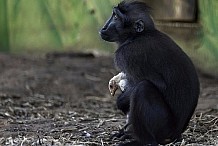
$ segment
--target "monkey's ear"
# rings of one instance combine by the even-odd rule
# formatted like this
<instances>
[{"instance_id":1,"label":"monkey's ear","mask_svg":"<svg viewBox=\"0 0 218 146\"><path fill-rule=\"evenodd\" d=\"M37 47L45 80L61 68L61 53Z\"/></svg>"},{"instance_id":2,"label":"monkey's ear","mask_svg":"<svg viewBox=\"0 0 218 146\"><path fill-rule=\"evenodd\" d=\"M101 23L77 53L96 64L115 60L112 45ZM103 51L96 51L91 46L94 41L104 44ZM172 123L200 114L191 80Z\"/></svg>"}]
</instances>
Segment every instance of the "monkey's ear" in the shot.
<instances>
[{"instance_id":1,"label":"monkey's ear","mask_svg":"<svg viewBox=\"0 0 218 146\"><path fill-rule=\"evenodd\" d=\"M140 32L144 31L144 23L141 19L136 21L135 20L134 27L134 28L136 32Z\"/></svg>"}]
</instances>

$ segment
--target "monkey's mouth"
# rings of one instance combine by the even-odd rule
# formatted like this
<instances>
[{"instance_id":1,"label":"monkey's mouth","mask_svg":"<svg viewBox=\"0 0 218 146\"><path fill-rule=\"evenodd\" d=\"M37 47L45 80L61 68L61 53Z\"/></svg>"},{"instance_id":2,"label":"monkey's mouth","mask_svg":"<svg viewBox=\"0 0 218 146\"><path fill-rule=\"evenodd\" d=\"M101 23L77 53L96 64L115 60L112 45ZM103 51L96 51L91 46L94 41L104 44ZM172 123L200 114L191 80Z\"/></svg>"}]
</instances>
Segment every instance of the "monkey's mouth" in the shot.
<instances>
[{"instance_id":1,"label":"monkey's mouth","mask_svg":"<svg viewBox=\"0 0 218 146\"><path fill-rule=\"evenodd\" d=\"M110 38L108 34L104 33L101 31L99 33L102 39L108 41Z\"/></svg>"},{"instance_id":2,"label":"monkey's mouth","mask_svg":"<svg viewBox=\"0 0 218 146\"><path fill-rule=\"evenodd\" d=\"M112 38L111 37L111 36L105 33L100 31L99 33L102 39L109 42L114 42L116 41Z\"/></svg>"}]
</instances>

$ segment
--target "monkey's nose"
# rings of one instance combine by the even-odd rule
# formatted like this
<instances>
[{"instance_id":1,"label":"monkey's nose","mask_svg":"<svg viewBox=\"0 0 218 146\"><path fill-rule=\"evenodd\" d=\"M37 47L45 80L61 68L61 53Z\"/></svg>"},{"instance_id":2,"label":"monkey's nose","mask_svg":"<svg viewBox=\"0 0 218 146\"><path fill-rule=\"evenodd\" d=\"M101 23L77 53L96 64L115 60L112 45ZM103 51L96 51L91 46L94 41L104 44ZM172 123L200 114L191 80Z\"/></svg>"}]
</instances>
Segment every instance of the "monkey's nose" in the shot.
<instances>
[{"instance_id":1,"label":"monkey's nose","mask_svg":"<svg viewBox=\"0 0 218 146\"><path fill-rule=\"evenodd\" d=\"M99 35L102 35L103 29L103 27L100 31L99 29Z\"/></svg>"},{"instance_id":2,"label":"monkey's nose","mask_svg":"<svg viewBox=\"0 0 218 146\"><path fill-rule=\"evenodd\" d=\"M105 33L106 32L106 28L104 26L99 32L100 35Z\"/></svg>"},{"instance_id":3,"label":"monkey's nose","mask_svg":"<svg viewBox=\"0 0 218 146\"><path fill-rule=\"evenodd\" d=\"M105 26L103 26L102 30L106 30L108 28Z\"/></svg>"},{"instance_id":4,"label":"monkey's nose","mask_svg":"<svg viewBox=\"0 0 218 146\"><path fill-rule=\"evenodd\" d=\"M106 30L101 30L100 29L99 34L103 40L108 40L109 38L109 37Z\"/></svg>"},{"instance_id":5,"label":"monkey's nose","mask_svg":"<svg viewBox=\"0 0 218 146\"><path fill-rule=\"evenodd\" d=\"M100 30L99 31L99 35L103 34L102 33L102 29Z\"/></svg>"}]
</instances>

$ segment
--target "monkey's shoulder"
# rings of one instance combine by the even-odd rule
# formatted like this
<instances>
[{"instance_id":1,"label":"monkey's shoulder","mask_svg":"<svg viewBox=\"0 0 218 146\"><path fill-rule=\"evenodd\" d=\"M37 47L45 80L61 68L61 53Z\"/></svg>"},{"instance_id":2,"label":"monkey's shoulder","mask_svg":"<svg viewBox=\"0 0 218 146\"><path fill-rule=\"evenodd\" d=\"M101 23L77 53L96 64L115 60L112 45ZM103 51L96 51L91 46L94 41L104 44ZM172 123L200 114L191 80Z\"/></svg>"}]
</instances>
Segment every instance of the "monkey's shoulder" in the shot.
<instances>
[{"instance_id":1,"label":"monkey's shoulder","mask_svg":"<svg viewBox=\"0 0 218 146\"><path fill-rule=\"evenodd\" d=\"M116 65L120 68L126 68L130 67L135 69L137 67L144 67L148 69L149 67L158 69L157 70L162 67L162 71L170 70L171 71L183 69L181 70L194 70L194 67L190 59L178 45L169 37L165 34L159 31L155 31L147 34L138 38L134 39L128 43L119 47L116 52L115 55L115 61Z\"/></svg>"}]
</instances>

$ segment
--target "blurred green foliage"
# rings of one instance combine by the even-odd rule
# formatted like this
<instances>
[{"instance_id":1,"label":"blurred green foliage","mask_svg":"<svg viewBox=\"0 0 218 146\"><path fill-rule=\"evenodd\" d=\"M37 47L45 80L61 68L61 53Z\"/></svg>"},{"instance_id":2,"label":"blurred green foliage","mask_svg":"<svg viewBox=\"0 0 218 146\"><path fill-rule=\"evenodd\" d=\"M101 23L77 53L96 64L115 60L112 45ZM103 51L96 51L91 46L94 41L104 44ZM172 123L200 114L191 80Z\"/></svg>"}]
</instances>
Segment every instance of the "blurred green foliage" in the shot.
<instances>
[{"instance_id":1,"label":"blurred green foliage","mask_svg":"<svg viewBox=\"0 0 218 146\"><path fill-rule=\"evenodd\" d=\"M9 37L8 22L7 17L8 19L7 14L7 4L6 0L0 0L0 50L3 51L8 51L9 49Z\"/></svg>"},{"instance_id":2,"label":"blurred green foliage","mask_svg":"<svg viewBox=\"0 0 218 146\"><path fill-rule=\"evenodd\" d=\"M200 22L202 26L202 34L200 39L199 40L200 46L201 47L197 48L196 55L196 59L198 62L199 68L200 68L206 73L218 76L218 26L218 0L199 0Z\"/></svg>"},{"instance_id":3,"label":"blurred green foliage","mask_svg":"<svg viewBox=\"0 0 218 146\"><path fill-rule=\"evenodd\" d=\"M0 51L5 51L18 53L22 53L26 52L31 53L70 50L77 50L81 51L98 49L100 51L105 52L112 52L114 47L109 43L102 41L98 35L98 31L110 15L113 6L120 2L122 0L0 0ZM202 29L199 33L199 37L196 42L192 42L188 43L184 40L175 39L175 40L186 47L183 48L189 48L188 52L199 65L199 68L203 69L206 72L211 72L218 75L218 20L217 22L218 14L218 0L198 0L199 8L199 21L202 25Z\"/></svg>"},{"instance_id":4,"label":"blurred green foliage","mask_svg":"<svg viewBox=\"0 0 218 146\"><path fill-rule=\"evenodd\" d=\"M116 0L109 0L105 1L101 0L0 0L0 49L5 51L16 52L47 52L52 50L54 51L72 49L76 50L80 49L107 48L112 46L107 43L102 43L98 35L98 31L100 27L109 16L111 14L111 10L114 5L120 1Z\"/></svg>"}]
</instances>

